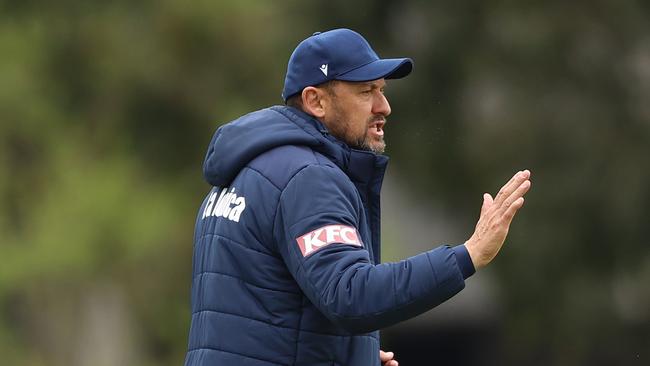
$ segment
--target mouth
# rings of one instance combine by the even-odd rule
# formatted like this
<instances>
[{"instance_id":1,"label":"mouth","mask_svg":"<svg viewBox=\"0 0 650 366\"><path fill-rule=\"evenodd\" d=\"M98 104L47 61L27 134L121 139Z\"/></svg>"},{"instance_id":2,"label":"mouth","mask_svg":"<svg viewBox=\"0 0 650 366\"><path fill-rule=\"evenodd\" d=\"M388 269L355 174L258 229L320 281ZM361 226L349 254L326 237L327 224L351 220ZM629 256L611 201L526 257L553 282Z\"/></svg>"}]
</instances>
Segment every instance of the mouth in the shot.
<instances>
[{"instance_id":1,"label":"mouth","mask_svg":"<svg viewBox=\"0 0 650 366\"><path fill-rule=\"evenodd\" d=\"M370 123L368 127L370 133L378 136L382 136L384 135L384 131L383 129L386 122L385 120L381 119L380 120L376 120Z\"/></svg>"}]
</instances>

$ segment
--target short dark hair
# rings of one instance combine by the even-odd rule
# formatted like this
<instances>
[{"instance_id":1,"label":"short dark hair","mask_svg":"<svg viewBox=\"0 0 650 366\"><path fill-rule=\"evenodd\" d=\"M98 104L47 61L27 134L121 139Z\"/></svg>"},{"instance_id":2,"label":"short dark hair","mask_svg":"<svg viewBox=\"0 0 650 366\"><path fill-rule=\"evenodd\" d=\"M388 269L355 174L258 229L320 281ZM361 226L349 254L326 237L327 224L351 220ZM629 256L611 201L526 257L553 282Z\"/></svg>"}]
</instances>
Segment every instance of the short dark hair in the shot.
<instances>
[{"instance_id":1,"label":"short dark hair","mask_svg":"<svg viewBox=\"0 0 650 366\"><path fill-rule=\"evenodd\" d=\"M297 109L302 110L303 107L301 93L297 93L292 96L286 100L285 104L290 107L296 108Z\"/></svg>"}]
</instances>

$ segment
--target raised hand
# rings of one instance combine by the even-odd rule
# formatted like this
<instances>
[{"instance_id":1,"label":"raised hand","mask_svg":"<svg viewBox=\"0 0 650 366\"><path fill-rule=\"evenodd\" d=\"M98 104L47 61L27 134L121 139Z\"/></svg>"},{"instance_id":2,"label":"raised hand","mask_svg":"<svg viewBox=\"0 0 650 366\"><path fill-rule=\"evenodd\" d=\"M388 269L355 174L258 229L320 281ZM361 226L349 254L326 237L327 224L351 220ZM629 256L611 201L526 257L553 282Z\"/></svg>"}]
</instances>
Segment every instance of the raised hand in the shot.
<instances>
[{"instance_id":1,"label":"raised hand","mask_svg":"<svg viewBox=\"0 0 650 366\"><path fill-rule=\"evenodd\" d=\"M380 358L382 366L398 366L398 362L393 358L395 353L391 352L385 352L382 350L380 350Z\"/></svg>"},{"instance_id":2,"label":"raised hand","mask_svg":"<svg viewBox=\"0 0 650 366\"><path fill-rule=\"evenodd\" d=\"M531 187L530 176L530 171L526 170L518 172L503 186L494 199L490 194L485 193L480 215L475 231L465 244L474 265L477 270L483 267L493 260L498 253L502 246L508 233L510 225L516 213L524 204L524 196Z\"/></svg>"}]
</instances>

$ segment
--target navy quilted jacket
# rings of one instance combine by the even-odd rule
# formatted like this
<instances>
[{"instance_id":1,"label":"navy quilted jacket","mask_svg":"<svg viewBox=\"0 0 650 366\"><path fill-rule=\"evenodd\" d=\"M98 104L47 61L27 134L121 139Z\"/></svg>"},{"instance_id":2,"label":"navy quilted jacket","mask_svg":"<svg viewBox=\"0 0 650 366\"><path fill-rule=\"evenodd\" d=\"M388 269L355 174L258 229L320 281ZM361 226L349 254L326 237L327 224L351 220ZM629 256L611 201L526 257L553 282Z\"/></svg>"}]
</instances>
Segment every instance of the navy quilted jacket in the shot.
<instances>
[{"instance_id":1,"label":"navy quilted jacket","mask_svg":"<svg viewBox=\"0 0 650 366\"><path fill-rule=\"evenodd\" d=\"M412 317L434 307L464 288L464 279L475 271L464 246L443 246L396 263L380 263L380 218L379 195L387 158L370 152L354 150L328 134L323 123L291 107L276 106L251 113L219 128L211 141L204 165L204 176L213 187L199 210L195 231L191 304L192 313L186 366L213 365L329 365L379 366L379 329Z\"/></svg>"}]
</instances>

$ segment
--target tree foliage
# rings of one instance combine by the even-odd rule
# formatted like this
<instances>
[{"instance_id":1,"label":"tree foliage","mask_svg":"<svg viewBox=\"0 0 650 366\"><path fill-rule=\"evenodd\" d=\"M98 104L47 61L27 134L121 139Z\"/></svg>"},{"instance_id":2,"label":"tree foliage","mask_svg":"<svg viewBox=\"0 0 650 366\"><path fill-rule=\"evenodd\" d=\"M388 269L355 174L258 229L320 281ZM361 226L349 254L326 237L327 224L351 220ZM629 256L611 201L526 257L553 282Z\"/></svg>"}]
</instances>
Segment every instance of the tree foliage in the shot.
<instances>
[{"instance_id":1,"label":"tree foliage","mask_svg":"<svg viewBox=\"0 0 650 366\"><path fill-rule=\"evenodd\" d=\"M494 190L517 169L533 170L533 187L523 212L516 220L507 246L493 267L501 285L505 311L499 327L503 348L497 359L512 363L577 364L609 364L650 358L650 256L646 218L650 216L650 173L646 161L650 151L650 10L647 3L636 1L557 2L463 1L443 3L420 1L299 2L241 1L68 1L0 1L0 259L0 353L7 364L46 365L124 362L134 364L180 364L184 356L188 324L192 229L196 210L207 188L200 175L204 150L216 126L249 111L279 102L288 55L299 41L315 31L345 26L363 33L383 57L412 56L416 65L411 77L389 83L387 94L394 110L387 127L391 167L424 201L439 203L469 236L483 190ZM99 346L114 352L99 362L81 348ZM125 345L103 341L117 334L127 335Z\"/></svg>"}]
</instances>

